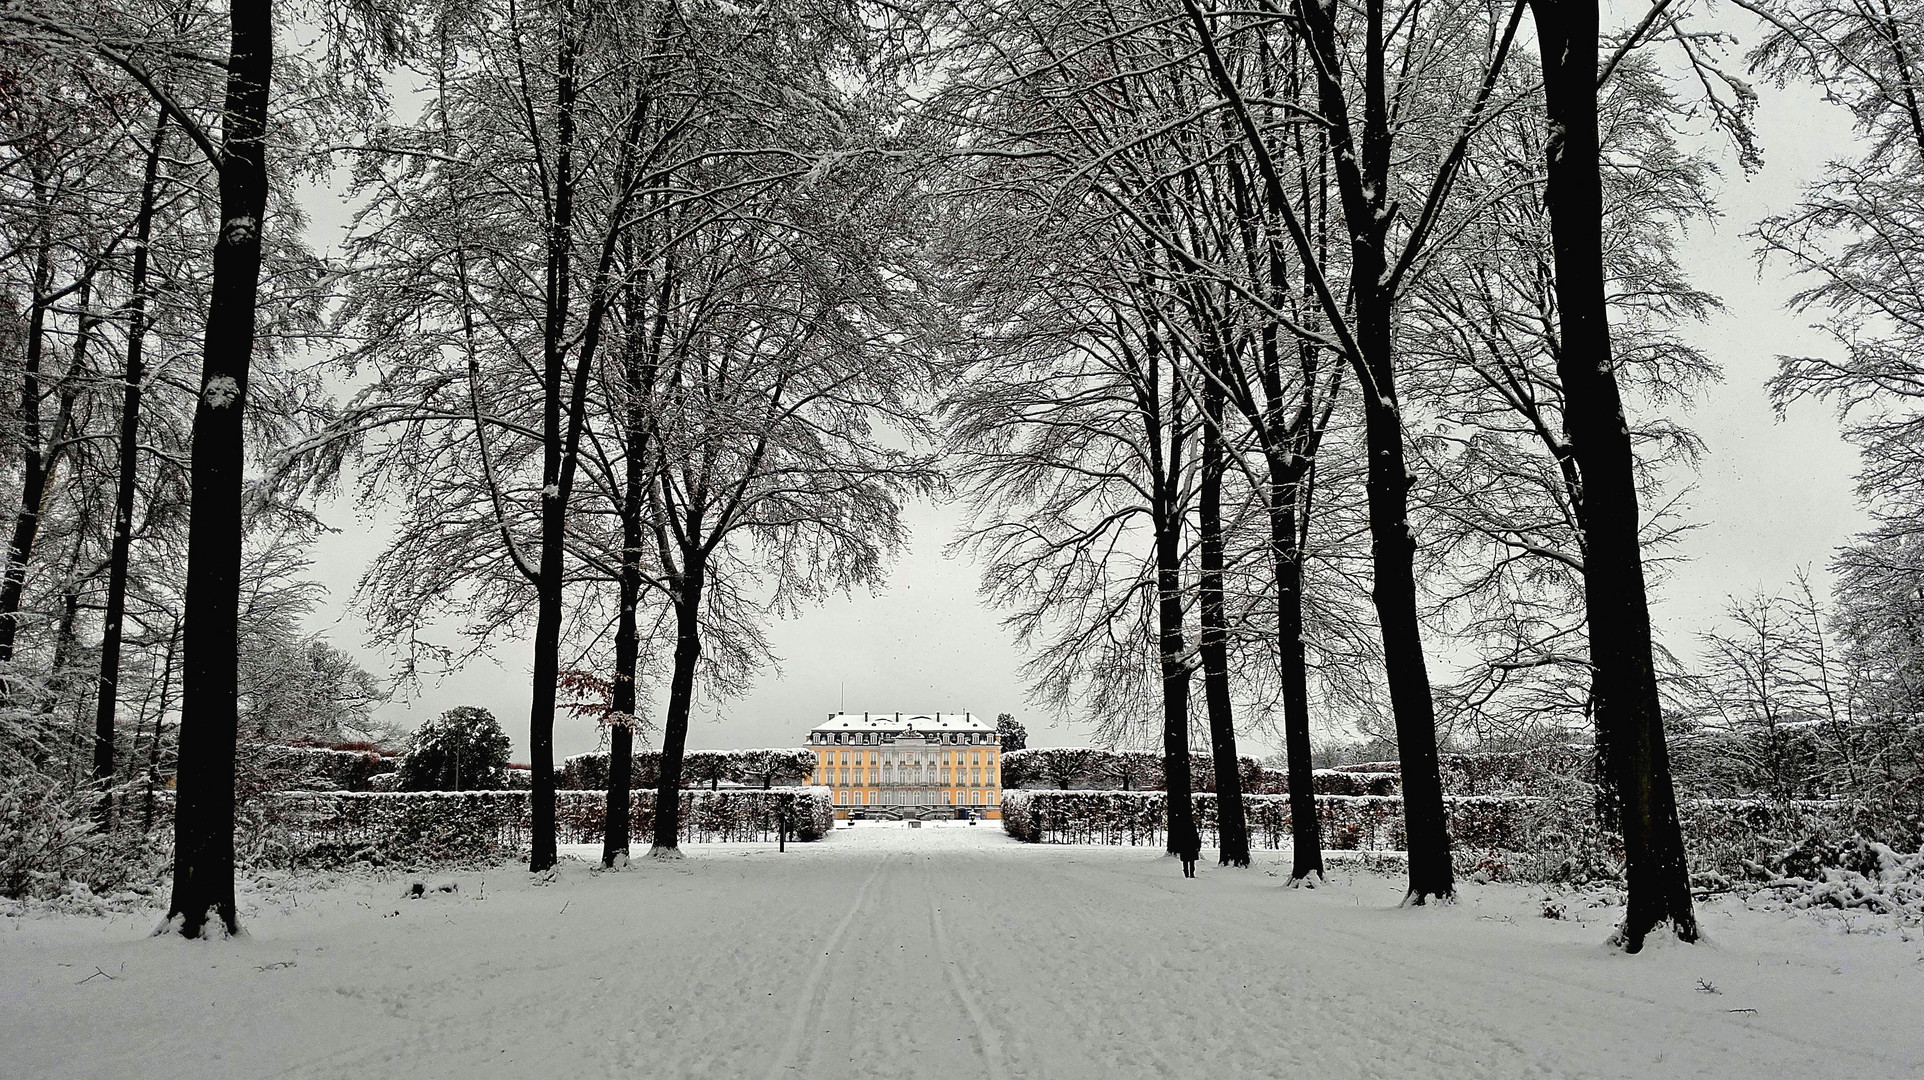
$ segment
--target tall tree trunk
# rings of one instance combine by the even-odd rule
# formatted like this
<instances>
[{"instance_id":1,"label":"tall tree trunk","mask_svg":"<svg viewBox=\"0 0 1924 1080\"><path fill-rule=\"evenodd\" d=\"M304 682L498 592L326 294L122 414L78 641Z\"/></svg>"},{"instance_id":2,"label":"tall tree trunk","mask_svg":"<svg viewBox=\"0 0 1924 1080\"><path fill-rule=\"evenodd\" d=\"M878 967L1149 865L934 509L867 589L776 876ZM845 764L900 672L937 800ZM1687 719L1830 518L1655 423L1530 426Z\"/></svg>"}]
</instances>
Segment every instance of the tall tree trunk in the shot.
<instances>
[{"instance_id":1,"label":"tall tree trunk","mask_svg":"<svg viewBox=\"0 0 1924 1080\"><path fill-rule=\"evenodd\" d=\"M627 354L624 359L627 397L625 416L625 468L621 510L623 546L619 586L620 611L615 647L615 684L610 705L620 716L611 740L607 827L604 836L603 867L611 867L617 854L627 856L631 844L629 810L631 804L633 729L638 708L636 678L639 660L638 607L643 584L642 567L651 428L651 397L665 331L674 276L672 259L654 298L649 297L636 268L636 247L632 233L623 233L623 265L629 268L623 292L627 313ZM651 319L646 311L650 303L659 303Z\"/></svg>"},{"instance_id":2,"label":"tall tree trunk","mask_svg":"<svg viewBox=\"0 0 1924 1080\"><path fill-rule=\"evenodd\" d=\"M41 380L53 269L50 244L42 241L32 281L32 294L16 419L19 428L21 471L20 500L7 552L7 561L0 579L0 662L13 660L20 608L28 562L40 523L40 511L46 487L46 459L43 448L40 410Z\"/></svg>"},{"instance_id":3,"label":"tall tree trunk","mask_svg":"<svg viewBox=\"0 0 1924 1080\"><path fill-rule=\"evenodd\" d=\"M43 714L52 715L67 698L70 681L63 673L69 661L74 643L79 606L79 583L76 577L81 546L76 543L66 576L61 588L61 613L57 627L51 667L52 675L42 709ZM84 701L76 704L74 719L76 745L83 739ZM80 762L76 757L74 781L79 782L78 769Z\"/></svg>"},{"instance_id":4,"label":"tall tree trunk","mask_svg":"<svg viewBox=\"0 0 1924 1080\"><path fill-rule=\"evenodd\" d=\"M1223 591L1224 556L1221 514L1221 491L1224 466L1224 440L1221 428L1224 412L1224 390L1216 378L1204 376L1201 396L1204 416L1199 501L1200 578L1199 583L1200 634L1199 646L1213 753L1218 810L1219 864L1245 868L1251 864L1228 677L1226 612Z\"/></svg>"},{"instance_id":5,"label":"tall tree trunk","mask_svg":"<svg viewBox=\"0 0 1924 1080\"><path fill-rule=\"evenodd\" d=\"M1271 485L1270 526L1278 605L1279 676L1284 700L1284 735L1292 837L1291 883L1304 882L1312 872L1320 880L1325 877L1321 851L1321 834L1315 799L1311 754L1306 655L1303 639L1303 566L1297 512L1302 474L1292 461L1283 461L1273 454L1268 466Z\"/></svg>"},{"instance_id":6,"label":"tall tree trunk","mask_svg":"<svg viewBox=\"0 0 1924 1080\"><path fill-rule=\"evenodd\" d=\"M1343 345L1363 393L1367 456L1366 486L1372 543L1373 599L1379 620L1404 780L1404 807L1410 870L1407 905L1454 897L1447 821L1442 802L1433 704L1417 616L1413 541L1407 521L1408 477L1393 362L1394 285L1388 272L1389 233L1398 216L1389 201L1394 129L1386 66L1388 53L1383 0L1362 0L1361 133L1353 127L1348 69L1338 48L1333 4L1293 2L1293 28L1310 51L1320 110L1350 243L1350 339ZM1268 206L1285 223L1304 260L1305 280L1315 280L1319 304L1334 325L1345 321L1320 274L1327 260L1311 257L1310 243L1283 194L1282 176L1220 53L1197 0L1183 0L1212 73L1244 129L1247 144L1262 173Z\"/></svg>"},{"instance_id":7,"label":"tall tree trunk","mask_svg":"<svg viewBox=\"0 0 1924 1080\"><path fill-rule=\"evenodd\" d=\"M92 533L93 501L84 494L77 502L73 541L68 550L68 561L60 582L61 606L49 671L48 692L41 711L50 715L68 700L73 681L70 669L79 609L80 566L85 550L85 538ZM81 280L78 292L77 328L68 369L60 384L58 417L46 452L46 473L50 478L64 452L64 444L71 426L78 385L87 373L87 351L100 320L91 311L92 276ZM84 695L75 704L75 745L83 741Z\"/></svg>"},{"instance_id":8,"label":"tall tree trunk","mask_svg":"<svg viewBox=\"0 0 1924 1080\"><path fill-rule=\"evenodd\" d=\"M113 816L112 793L115 770L114 748L120 662L131 545L132 524L138 477L138 432L144 374L144 349L148 296L149 243L157 193L158 166L165 139L166 112L159 109L145 168L136 225L136 242L129 284L130 292L122 408L118 450L118 471L113 532L110 544L108 586L104 613L96 707L93 776L102 793L101 819L110 828Z\"/></svg>"},{"instance_id":9,"label":"tall tree trunk","mask_svg":"<svg viewBox=\"0 0 1924 1080\"><path fill-rule=\"evenodd\" d=\"M159 768L165 718L172 691L172 681L181 628L177 618L170 630L162 663L159 699L156 708L153 738L149 745L143 806L142 831L143 836L151 833L155 814L155 792L159 785Z\"/></svg>"},{"instance_id":10,"label":"tall tree trunk","mask_svg":"<svg viewBox=\"0 0 1924 1080\"><path fill-rule=\"evenodd\" d=\"M1328 121L1335 172L1349 239L1354 342L1350 357L1363 398L1367 455L1366 488L1372 549L1373 601L1379 619L1389 693L1399 745L1409 864L1408 905L1453 898L1454 889L1447 821L1442 801L1433 700L1418 620L1414 565L1415 543L1408 524L1408 474L1394 366L1394 297L1387 279L1390 224L1389 181L1393 135L1386 72L1387 51L1383 0L1365 0L1361 139L1354 130L1332 20L1334 8L1299 2L1295 6L1314 56L1321 110Z\"/></svg>"},{"instance_id":11,"label":"tall tree trunk","mask_svg":"<svg viewBox=\"0 0 1924 1080\"><path fill-rule=\"evenodd\" d=\"M1303 554L1308 478L1334 403L1334 381L1319 408L1319 347L1307 342L1297 344L1299 386L1288 394L1282 370L1282 327L1272 318L1261 327L1256 376L1262 391L1261 402L1246 388L1235 398L1261 442L1268 473L1270 546L1276 587L1278 676L1283 698L1286 762L1291 805L1292 885L1324 876L1309 738L1308 674L1303 635ZM1263 209L1258 212L1238 160L1227 159L1251 280L1266 279L1271 304L1279 310L1289 310L1292 301L1284 251L1289 239L1281 220L1287 207L1279 168L1264 169ZM1326 249L1328 220L1325 197L1321 215L1312 193L1307 139L1299 126L1294 137L1303 220L1322 250ZM1287 93L1290 100L1301 98L1300 49L1291 36ZM1301 284L1301 309L1313 310L1317 301L1306 273ZM1326 146L1320 146L1315 160L1326 166ZM1318 192L1326 188L1326 178L1319 178Z\"/></svg>"},{"instance_id":12,"label":"tall tree trunk","mask_svg":"<svg viewBox=\"0 0 1924 1080\"><path fill-rule=\"evenodd\" d=\"M1370 523L1373 581L1372 596L1379 619L1389 691L1397 735L1409 864L1407 904L1423 904L1431 897L1446 900L1455 896L1447 816L1443 804L1433 702L1418 621L1414 567L1415 543L1408 524L1407 492L1411 482L1405 460L1402 423L1390 366L1390 315L1386 299L1370 295L1382 265L1380 259L1367 261L1351 285L1358 298L1358 336L1368 360L1364 388L1367 453L1366 488Z\"/></svg>"},{"instance_id":13,"label":"tall tree trunk","mask_svg":"<svg viewBox=\"0 0 1924 1080\"><path fill-rule=\"evenodd\" d=\"M1583 484L1577 519L1585 535L1585 595L1598 721L1620 802L1627 875L1626 913L1615 939L1627 952L1638 952L1651 931L1667 921L1681 941L1698 937L1655 677L1645 581L1641 561L1633 450L1612 363L1603 268L1602 203L1597 105L1599 10L1597 0L1530 0L1541 44L1548 126L1545 204L1551 221L1562 344L1557 367L1565 398L1565 429Z\"/></svg>"},{"instance_id":14,"label":"tall tree trunk","mask_svg":"<svg viewBox=\"0 0 1924 1080\"><path fill-rule=\"evenodd\" d=\"M272 66L271 0L230 0L231 42L220 157L220 229L213 252L213 273L193 434L187 580L183 600L183 694L178 767L173 888L168 917L185 937L201 937L209 918L217 918L226 933L238 932L234 895L234 825L239 587L243 531L241 495L245 463L242 416L253 345L268 177L263 146Z\"/></svg>"},{"instance_id":15,"label":"tall tree trunk","mask_svg":"<svg viewBox=\"0 0 1924 1080\"><path fill-rule=\"evenodd\" d=\"M1177 854L1194 851L1201 843L1194 815L1188 736L1191 666L1184 654L1183 605L1180 584L1180 525L1158 529L1157 547L1158 569L1159 646L1163 710L1164 786L1167 796L1168 835L1167 851Z\"/></svg>"},{"instance_id":16,"label":"tall tree trunk","mask_svg":"<svg viewBox=\"0 0 1924 1080\"><path fill-rule=\"evenodd\" d=\"M557 860L553 738L564 586L567 485L564 480L563 392L567 383L566 341L571 285L574 180L573 154L576 125L575 43L572 6L563 4L559 14L555 112L557 128L553 174L553 209L549 224L545 289L542 515L530 715L531 768L532 772L530 871L539 872L553 867Z\"/></svg>"},{"instance_id":17,"label":"tall tree trunk","mask_svg":"<svg viewBox=\"0 0 1924 1080\"><path fill-rule=\"evenodd\" d=\"M677 626L677 636L663 737L653 828L652 857L679 857L680 804L681 778L696 666L700 656L699 613L706 572L700 554L691 552L685 560L674 598ZM699 527L690 529L690 535L700 535Z\"/></svg>"},{"instance_id":18,"label":"tall tree trunk","mask_svg":"<svg viewBox=\"0 0 1924 1080\"><path fill-rule=\"evenodd\" d=\"M1168 398L1160 398L1162 344L1152 326L1147 337L1148 377L1145 384L1149 395L1142 413L1151 455L1151 489L1155 537L1159 662L1162 688L1164 769L1167 821L1166 850L1173 854L1192 855L1200 846L1192 796L1189 739L1189 707L1192 667L1186 652L1181 581L1184 510L1181 493L1184 449L1187 441L1181 407L1183 392L1179 379L1171 377ZM1145 318L1154 319L1153 308L1145 307Z\"/></svg>"},{"instance_id":19,"label":"tall tree trunk","mask_svg":"<svg viewBox=\"0 0 1924 1080\"><path fill-rule=\"evenodd\" d=\"M640 561L643 541L641 515L645 509L642 492L643 466L636 456L640 451L633 441L635 430L633 419L641 406L630 402L630 435L622 519L623 551L620 571L618 624L615 642L615 670L610 705L615 715L611 735L603 861L604 868L612 868L617 857L627 857L630 845L630 811L632 782L633 726L637 708L636 677L639 651L637 613L642 584Z\"/></svg>"}]
</instances>

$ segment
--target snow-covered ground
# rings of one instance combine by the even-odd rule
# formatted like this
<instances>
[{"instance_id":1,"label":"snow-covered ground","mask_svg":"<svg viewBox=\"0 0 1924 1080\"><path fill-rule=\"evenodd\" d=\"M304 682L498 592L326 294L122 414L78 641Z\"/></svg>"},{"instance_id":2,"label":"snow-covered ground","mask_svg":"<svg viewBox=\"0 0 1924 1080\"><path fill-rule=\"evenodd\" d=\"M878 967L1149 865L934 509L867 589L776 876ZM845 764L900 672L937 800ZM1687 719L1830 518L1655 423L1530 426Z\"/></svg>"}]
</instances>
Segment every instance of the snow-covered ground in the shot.
<instances>
[{"instance_id":1,"label":"snow-covered ground","mask_svg":"<svg viewBox=\"0 0 1924 1080\"><path fill-rule=\"evenodd\" d=\"M1543 890L1468 884L1454 907L1400 909L1397 877L1339 868L1322 890L1289 891L1278 852L1244 872L1202 864L1196 881L1149 849L1018 846L989 824L908 829L867 822L814 844L691 846L688 859L602 875L571 859L545 883L513 867L426 877L426 898L405 900L410 876L250 886L243 939L199 943L146 936L154 916L0 918L0 1076L49 1080L86 1077L363 1077L934 1078L1229 1077L1639 1077L1916 1076L1924 1069L1924 949L1917 929L1804 912L1748 910L1735 900L1703 906L1710 946L1659 945L1633 958L1603 948L1614 913L1575 896L1558 897L1569 918L1545 919Z\"/></svg>"}]
</instances>

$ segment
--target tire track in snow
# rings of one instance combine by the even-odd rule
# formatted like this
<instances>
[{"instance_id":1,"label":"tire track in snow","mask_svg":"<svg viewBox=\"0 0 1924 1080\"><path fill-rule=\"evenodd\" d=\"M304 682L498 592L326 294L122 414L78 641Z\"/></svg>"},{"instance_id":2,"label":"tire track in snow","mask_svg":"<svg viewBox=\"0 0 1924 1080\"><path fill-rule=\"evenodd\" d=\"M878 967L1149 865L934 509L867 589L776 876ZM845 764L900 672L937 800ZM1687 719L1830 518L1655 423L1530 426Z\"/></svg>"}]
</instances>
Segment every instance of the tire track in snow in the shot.
<instances>
[{"instance_id":1,"label":"tire track in snow","mask_svg":"<svg viewBox=\"0 0 1924 1080\"><path fill-rule=\"evenodd\" d=\"M842 939L859 914L871 889L892 859L886 853L859 888L851 906L823 944L821 952L804 982L800 996L802 1004L797 1010L782 1043L766 1074L767 1080L779 1080L792 1070L799 1069L798 1057L809 1031L819 1026L818 1020L825 1003L824 978Z\"/></svg>"},{"instance_id":2,"label":"tire track in snow","mask_svg":"<svg viewBox=\"0 0 1924 1080\"><path fill-rule=\"evenodd\" d=\"M1000 1033L987 1019L987 1015L969 989L958 957L950 942L946 927L941 916L938 894L933 879L931 861L925 856L923 860L923 881L928 897L932 938L939 954L950 989L972 1024L983 1056L983 1069L989 1080L1009 1080L1009 1074L1004 1063Z\"/></svg>"}]
</instances>

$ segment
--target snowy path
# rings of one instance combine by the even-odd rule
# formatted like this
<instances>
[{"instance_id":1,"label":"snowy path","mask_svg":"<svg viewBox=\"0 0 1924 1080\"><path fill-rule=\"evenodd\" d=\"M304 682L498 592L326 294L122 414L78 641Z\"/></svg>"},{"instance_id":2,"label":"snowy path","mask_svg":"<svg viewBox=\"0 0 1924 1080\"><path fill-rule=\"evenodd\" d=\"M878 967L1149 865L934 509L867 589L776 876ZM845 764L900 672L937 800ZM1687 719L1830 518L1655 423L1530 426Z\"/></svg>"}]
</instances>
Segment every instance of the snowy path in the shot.
<instances>
[{"instance_id":1,"label":"snowy path","mask_svg":"<svg viewBox=\"0 0 1924 1080\"><path fill-rule=\"evenodd\" d=\"M1454 908L1399 911L1394 879L1339 871L1328 889L1284 891L1275 852L1249 872L1204 867L1194 882L1148 849L1016 846L991 826L902 829L865 824L809 846L721 845L690 848L690 859L601 876L570 862L550 885L508 867L425 880L459 882L459 891L401 900L408 878L254 892L246 939L208 944L142 937L151 917L0 919L0 1077L669 1077L786 1080L1306 1076L1329 1078L1910 1076L1924 1070L1924 952L1916 931L1847 935L1811 916L1706 907L1715 945L1622 958L1600 947L1612 913L1591 909L1582 924L1540 918L1540 891L1470 885Z\"/></svg>"}]
</instances>

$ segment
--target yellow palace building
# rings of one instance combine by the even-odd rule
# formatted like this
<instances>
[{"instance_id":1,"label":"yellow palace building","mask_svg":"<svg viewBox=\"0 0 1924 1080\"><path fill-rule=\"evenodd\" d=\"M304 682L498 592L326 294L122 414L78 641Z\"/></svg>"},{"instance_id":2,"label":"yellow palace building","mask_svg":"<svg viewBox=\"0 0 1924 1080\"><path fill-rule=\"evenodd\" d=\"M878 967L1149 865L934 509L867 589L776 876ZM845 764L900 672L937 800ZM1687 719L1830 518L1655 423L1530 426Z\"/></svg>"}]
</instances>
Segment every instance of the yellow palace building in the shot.
<instances>
[{"instance_id":1,"label":"yellow palace building","mask_svg":"<svg viewBox=\"0 0 1924 1080\"><path fill-rule=\"evenodd\" d=\"M985 818L1000 818L1000 749L995 725L971 714L834 713L808 734L808 746L817 756L815 783L833 789L837 817L939 818L955 818L972 809Z\"/></svg>"}]
</instances>

